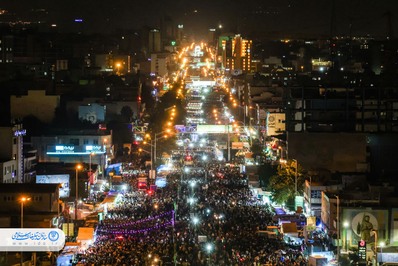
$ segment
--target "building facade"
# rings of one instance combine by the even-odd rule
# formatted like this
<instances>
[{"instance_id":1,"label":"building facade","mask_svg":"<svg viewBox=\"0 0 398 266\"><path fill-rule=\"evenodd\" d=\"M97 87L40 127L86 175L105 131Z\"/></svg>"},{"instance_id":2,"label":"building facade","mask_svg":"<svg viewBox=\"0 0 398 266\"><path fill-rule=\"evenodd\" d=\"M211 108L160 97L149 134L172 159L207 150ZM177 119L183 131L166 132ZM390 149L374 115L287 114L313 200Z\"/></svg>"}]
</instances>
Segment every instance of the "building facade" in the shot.
<instances>
[{"instance_id":1,"label":"building facade","mask_svg":"<svg viewBox=\"0 0 398 266\"><path fill-rule=\"evenodd\" d=\"M27 95L20 95L16 96L12 95L10 98L11 116L14 119L21 119L30 115L34 116L44 123L50 123L54 120L56 107L59 107L60 101L60 95L47 95L45 90L29 90Z\"/></svg>"}]
</instances>

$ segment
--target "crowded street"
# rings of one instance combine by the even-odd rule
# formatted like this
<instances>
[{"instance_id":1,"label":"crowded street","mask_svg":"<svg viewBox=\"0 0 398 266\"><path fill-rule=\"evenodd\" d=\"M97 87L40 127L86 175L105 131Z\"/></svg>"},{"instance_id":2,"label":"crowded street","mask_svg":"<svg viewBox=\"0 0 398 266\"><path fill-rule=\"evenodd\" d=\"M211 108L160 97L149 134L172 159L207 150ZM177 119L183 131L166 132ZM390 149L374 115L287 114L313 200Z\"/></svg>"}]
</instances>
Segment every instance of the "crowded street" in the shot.
<instances>
[{"instance_id":1,"label":"crowded street","mask_svg":"<svg viewBox=\"0 0 398 266\"><path fill-rule=\"evenodd\" d=\"M152 195L137 190L135 177L129 177L131 190L120 196L116 206L108 211L106 218L99 223L96 229L95 242L79 256L78 265L306 265L306 261L300 250L291 248L285 245L281 239L269 239L257 233L275 223L271 220L274 214L270 206L259 201L252 193L247 183L246 175L236 171L227 171L220 166L199 171L179 173L172 173L167 176L167 186Z\"/></svg>"}]
</instances>

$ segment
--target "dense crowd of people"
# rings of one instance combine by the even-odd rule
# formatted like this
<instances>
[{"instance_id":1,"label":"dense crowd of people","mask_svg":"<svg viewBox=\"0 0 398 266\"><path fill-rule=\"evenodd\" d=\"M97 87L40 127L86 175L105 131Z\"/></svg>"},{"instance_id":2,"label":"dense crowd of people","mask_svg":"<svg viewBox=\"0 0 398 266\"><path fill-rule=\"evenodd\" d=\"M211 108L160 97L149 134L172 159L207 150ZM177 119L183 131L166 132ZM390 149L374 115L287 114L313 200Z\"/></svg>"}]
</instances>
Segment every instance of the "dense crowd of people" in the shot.
<instances>
[{"instance_id":1,"label":"dense crowd of people","mask_svg":"<svg viewBox=\"0 0 398 266\"><path fill-rule=\"evenodd\" d=\"M96 240L79 258L79 265L176 265L267 265L306 265L306 261L301 251L287 247L280 239L270 239L258 233L260 229L265 231L269 225L273 225L272 217L274 215L270 206L262 203L253 195L247 183L246 176L237 170L218 166L211 166L205 171L201 169L194 169L176 174L170 174L167 178L168 183L166 187L152 195L135 190L134 176L130 179L132 190L121 196L115 208L108 210L106 218L99 223L96 229Z\"/></svg>"}]
</instances>

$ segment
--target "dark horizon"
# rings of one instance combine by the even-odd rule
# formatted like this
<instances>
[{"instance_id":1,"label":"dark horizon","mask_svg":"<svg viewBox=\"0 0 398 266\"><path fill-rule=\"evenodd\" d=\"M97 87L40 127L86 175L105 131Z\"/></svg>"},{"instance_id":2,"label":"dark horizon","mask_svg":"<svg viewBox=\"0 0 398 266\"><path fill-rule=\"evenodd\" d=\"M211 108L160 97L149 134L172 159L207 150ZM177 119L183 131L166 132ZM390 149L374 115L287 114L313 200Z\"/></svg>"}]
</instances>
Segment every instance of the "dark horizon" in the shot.
<instances>
[{"instance_id":1,"label":"dark horizon","mask_svg":"<svg viewBox=\"0 0 398 266\"><path fill-rule=\"evenodd\" d=\"M343 36L361 36L370 35L381 38L386 37L392 33L398 32L398 1L388 1L378 2L371 0L353 0L349 2L342 0L335 0L333 13L333 1L321 0L307 0L295 1L291 0L267 1L251 0L243 1L221 0L214 1L206 0L185 2L181 0L166 2L161 2L153 0L141 1L116 0L112 1L90 0L80 1L74 0L61 2L45 0L38 1L24 0L1 2L0 7L15 12L19 18L29 17L33 19L42 16L46 22L57 24L61 30L71 31L104 32L112 32L118 29L136 29L146 25L153 27L160 27L163 18L169 17L174 25L183 24L187 32L205 34L209 28L216 28L220 23L225 31L248 33L259 32L270 35L290 37L303 36L321 37L334 35ZM30 11L45 8L48 13ZM84 21L80 24L73 21L80 17Z\"/></svg>"}]
</instances>

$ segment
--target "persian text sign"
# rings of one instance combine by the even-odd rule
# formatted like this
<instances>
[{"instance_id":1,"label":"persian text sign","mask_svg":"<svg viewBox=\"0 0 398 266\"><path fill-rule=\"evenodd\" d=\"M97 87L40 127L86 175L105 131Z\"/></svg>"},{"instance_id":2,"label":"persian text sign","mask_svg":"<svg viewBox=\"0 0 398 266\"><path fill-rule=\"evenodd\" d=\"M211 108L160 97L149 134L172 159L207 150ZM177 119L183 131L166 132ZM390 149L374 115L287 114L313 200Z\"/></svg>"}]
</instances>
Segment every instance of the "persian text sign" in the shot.
<instances>
[{"instance_id":1,"label":"persian text sign","mask_svg":"<svg viewBox=\"0 0 398 266\"><path fill-rule=\"evenodd\" d=\"M25 251L29 252L44 251L59 251L64 247L65 243L65 234L60 229L52 228L16 228L14 229L0 229L0 239L3 239L0 242L0 251Z\"/></svg>"}]
</instances>

